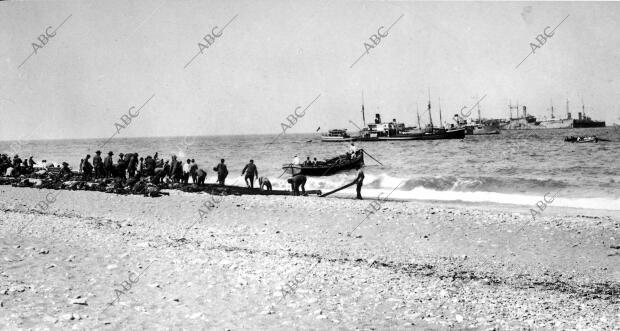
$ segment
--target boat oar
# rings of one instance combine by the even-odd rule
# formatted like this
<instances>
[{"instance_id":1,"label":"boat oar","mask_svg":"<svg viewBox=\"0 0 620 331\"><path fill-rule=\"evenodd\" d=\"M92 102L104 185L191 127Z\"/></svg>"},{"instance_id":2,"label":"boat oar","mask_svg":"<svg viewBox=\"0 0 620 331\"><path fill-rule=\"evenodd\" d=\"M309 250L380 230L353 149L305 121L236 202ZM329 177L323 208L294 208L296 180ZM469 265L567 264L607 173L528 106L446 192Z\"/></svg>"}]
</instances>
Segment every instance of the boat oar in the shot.
<instances>
[{"instance_id":1,"label":"boat oar","mask_svg":"<svg viewBox=\"0 0 620 331\"><path fill-rule=\"evenodd\" d=\"M285 169L281 175L277 177L279 178L286 173L287 170Z\"/></svg>"},{"instance_id":2,"label":"boat oar","mask_svg":"<svg viewBox=\"0 0 620 331\"><path fill-rule=\"evenodd\" d=\"M362 151L372 159L378 163L383 166L383 164L369 154L369 153L364 150Z\"/></svg>"},{"instance_id":3,"label":"boat oar","mask_svg":"<svg viewBox=\"0 0 620 331\"><path fill-rule=\"evenodd\" d=\"M341 187L326 193L319 195L319 197L325 197L339 191L349 187L355 184L356 184L357 180L354 180L354 181Z\"/></svg>"}]
</instances>

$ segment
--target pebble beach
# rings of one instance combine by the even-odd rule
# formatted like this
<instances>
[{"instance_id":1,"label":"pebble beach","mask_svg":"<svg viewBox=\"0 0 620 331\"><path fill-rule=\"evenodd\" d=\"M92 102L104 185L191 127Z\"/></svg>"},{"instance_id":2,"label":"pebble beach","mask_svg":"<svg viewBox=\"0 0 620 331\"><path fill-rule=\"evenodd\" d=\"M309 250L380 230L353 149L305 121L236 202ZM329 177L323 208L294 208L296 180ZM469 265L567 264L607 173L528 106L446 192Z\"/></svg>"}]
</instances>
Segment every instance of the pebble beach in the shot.
<instances>
[{"instance_id":1,"label":"pebble beach","mask_svg":"<svg viewBox=\"0 0 620 331\"><path fill-rule=\"evenodd\" d=\"M194 194L172 191L170 196L155 198L77 191L60 191L2 186L0 190L0 251L0 329L13 330L75 329L80 330L146 329L283 330L301 329L374 330L437 330L460 329L483 330L572 329L613 330L620 324L620 222L616 212L549 207L533 220L526 207L472 205L444 202L380 201L380 210L370 215L367 209L372 200L283 196L225 196L214 199L207 193ZM45 212L35 206L51 192L56 198ZM205 201L216 201L212 209L200 219L199 212Z\"/></svg>"}]
</instances>

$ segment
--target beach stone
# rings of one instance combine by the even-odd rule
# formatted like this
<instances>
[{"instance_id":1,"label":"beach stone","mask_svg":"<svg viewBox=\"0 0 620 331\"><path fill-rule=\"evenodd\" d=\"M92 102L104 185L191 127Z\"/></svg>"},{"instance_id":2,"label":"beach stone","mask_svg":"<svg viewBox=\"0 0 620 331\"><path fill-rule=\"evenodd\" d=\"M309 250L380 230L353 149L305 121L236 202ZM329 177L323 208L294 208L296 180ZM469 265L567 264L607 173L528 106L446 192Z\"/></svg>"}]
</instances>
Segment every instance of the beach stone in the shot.
<instances>
[{"instance_id":1,"label":"beach stone","mask_svg":"<svg viewBox=\"0 0 620 331\"><path fill-rule=\"evenodd\" d=\"M69 301L73 304L84 305L88 305L87 303L87 299L85 298L80 297L82 296L78 296Z\"/></svg>"}]
</instances>

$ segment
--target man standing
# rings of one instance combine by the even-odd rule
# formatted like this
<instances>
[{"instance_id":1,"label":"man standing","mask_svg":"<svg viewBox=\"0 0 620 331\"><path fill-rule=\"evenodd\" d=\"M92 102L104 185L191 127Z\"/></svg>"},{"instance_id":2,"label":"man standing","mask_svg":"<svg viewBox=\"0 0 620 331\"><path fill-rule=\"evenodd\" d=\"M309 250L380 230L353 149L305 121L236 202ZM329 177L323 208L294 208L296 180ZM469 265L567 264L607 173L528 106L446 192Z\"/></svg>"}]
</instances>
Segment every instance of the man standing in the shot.
<instances>
[{"instance_id":1,"label":"man standing","mask_svg":"<svg viewBox=\"0 0 620 331\"><path fill-rule=\"evenodd\" d=\"M221 163L212 169L218 173L218 180L217 180L220 185L225 185L225 180L228 174L227 166L224 164L225 160L221 158Z\"/></svg>"},{"instance_id":2,"label":"man standing","mask_svg":"<svg viewBox=\"0 0 620 331\"><path fill-rule=\"evenodd\" d=\"M100 157L101 152L102 151L98 150L95 152L96 154L93 158L93 165L95 174L95 178L99 178L103 176L103 162L101 156Z\"/></svg>"},{"instance_id":3,"label":"man standing","mask_svg":"<svg viewBox=\"0 0 620 331\"><path fill-rule=\"evenodd\" d=\"M92 172L93 167L89 161L89 160L91 156L88 154L84 160L83 163L82 167L83 173L83 178L84 180L88 180L91 178Z\"/></svg>"},{"instance_id":4,"label":"man standing","mask_svg":"<svg viewBox=\"0 0 620 331\"><path fill-rule=\"evenodd\" d=\"M362 184L363 186L363 181L365 176L363 171L361 165L358 164L356 167L357 173L357 177L355 181L357 185L356 189L357 195L356 199L358 199L362 200L361 192Z\"/></svg>"},{"instance_id":5,"label":"man standing","mask_svg":"<svg viewBox=\"0 0 620 331\"><path fill-rule=\"evenodd\" d=\"M138 165L137 154L131 154L128 165L128 173L130 178L135 176L137 169Z\"/></svg>"},{"instance_id":6,"label":"man standing","mask_svg":"<svg viewBox=\"0 0 620 331\"><path fill-rule=\"evenodd\" d=\"M28 160L28 168L29 166L30 170L33 170L34 166L37 163L33 160L33 156L30 156Z\"/></svg>"},{"instance_id":7,"label":"man standing","mask_svg":"<svg viewBox=\"0 0 620 331\"><path fill-rule=\"evenodd\" d=\"M308 178L304 175L297 175L293 177L288 179L287 182L291 184L291 187L294 195L298 196L300 195L299 188L300 186L302 190L302 194L305 196L306 195L305 190L305 184Z\"/></svg>"},{"instance_id":8,"label":"man standing","mask_svg":"<svg viewBox=\"0 0 620 331\"><path fill-rule=\"evenodd\" d=\"M253 184L255 176L256 177L258 177L258 172L257 168L254 163L251 159L248 164L243 168L242 173L241 175L246 174L245 179L246 185L249 187L253 188ZM250 182L248 184L248 180L249 178Z\"/></svg>"},{"instance_id":9,"label":"man standing","mask_svg":"<svg viewBox=\"0 0 620 331\"><path fill-rule=\"evenodd\" d=\"M197 173L198 167L196 163L195 164L195 159L191 159L190 174L191 178L192 176L192 181L195 185L197 182Z\"/></svg>"},{"instance_id":10,"label":"man standing","mask_svg":"<svg viewBox=\"0 0 620 331\"><path fill-rule=\"evenodd\" d=\"M185 184L187 184L189 179L191 167L191 160L189 159L187 159L185 164L183 166L183 173L182 182Z\"/></svg>"},{"instance_id":11,"label":"man standing","mask_svg":"<svg viewBox=\"0 0 620 331\"><path fill-rule=\"evenodd\" d=\"M196 172L197 180L197 184L199 185L203 185L207 175L206 171L205 171L202 169L198 169Z\"/></svg>"},{"instance_id":12,"label":"man standing","mask_svg":"<svg viewBox=\"0 0 620 331\"><path fill-rule=\"evenodd\" d=\"M149 154L144 161L144 165L145 171L146 176L154 176L155 174L155 161Z\"/></svg>"},{"instance_id":13,"label":"man standing","mask_svg":"<svg viewBox=\"0 0 620 331\"><path fill-rule=\"evenodd\" d=\"M117 168L118 176L124 179L126 178L127 161L125 160L123 152L119 154L119 159L117 162Z\"/></svg>"},{"instance_id":14,"label":"man standing","mask_svg":"<svg viewBox=\"0 0 620 331\"><path fill-rule=\"evenodd\" d=\"M296 155L295 154L293 161L293 165L298 165L300 164L300 160L298 156Z\"/></svg>"},{"instance_id":15,"label":"man standing","mask_svg":"<svg viewBox=\"0 0 620 331\"><path fill-rule=\"evenodd\" d=\"M109 151L107 156L104 161L104 164L103 164L106 176L107 177L111 177L113 174L113 158L112 160L113 152L111 151Z\"/></svg>"}]
</instances>

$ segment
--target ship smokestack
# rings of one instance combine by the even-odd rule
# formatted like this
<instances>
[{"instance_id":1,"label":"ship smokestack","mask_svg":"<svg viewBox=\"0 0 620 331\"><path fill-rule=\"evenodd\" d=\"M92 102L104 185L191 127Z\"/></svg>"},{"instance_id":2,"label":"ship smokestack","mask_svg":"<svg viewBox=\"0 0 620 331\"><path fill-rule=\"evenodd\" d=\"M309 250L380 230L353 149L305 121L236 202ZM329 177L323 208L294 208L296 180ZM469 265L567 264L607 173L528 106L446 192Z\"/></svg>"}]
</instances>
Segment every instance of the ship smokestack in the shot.
<instances>
[{"instance_id":1,"label":"ship smokestack","mask_svg":"<svg viewBox=\"0 0 620 331\"><path fill-rule=\"evenodd\" d=\"M582 112L578 112L578 116L579 120L582 120Z\"/></svg>"},{"instance_id":2,"label":"ship smokestack","mask_svg":"<svg viewBox=\"0 0 620 331\"><path fill-rule=\"evenodd\" d=\"M381 119L380 114L376 114L375 117L375 124L379 124L381 123Z\"/></svg>"}]
</instances>

